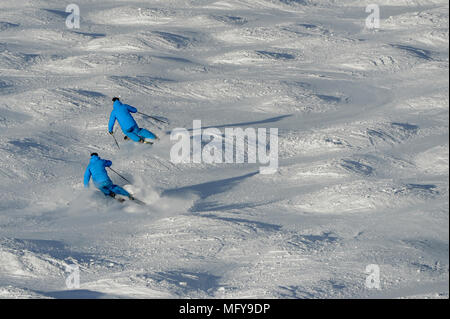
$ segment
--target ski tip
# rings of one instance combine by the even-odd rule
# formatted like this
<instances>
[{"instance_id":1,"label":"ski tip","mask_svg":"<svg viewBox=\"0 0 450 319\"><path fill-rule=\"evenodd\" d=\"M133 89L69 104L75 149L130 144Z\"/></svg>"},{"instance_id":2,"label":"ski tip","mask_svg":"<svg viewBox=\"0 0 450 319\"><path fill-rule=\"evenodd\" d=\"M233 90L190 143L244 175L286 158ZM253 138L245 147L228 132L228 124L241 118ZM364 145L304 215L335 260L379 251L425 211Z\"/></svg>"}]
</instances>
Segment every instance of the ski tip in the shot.
<instances>
[{"instance_id":1,"label":"ski tip","mask_svg":"<svg viewBox=\"0 0 450 319\"><path fill-rule=\"evenodd\" d=\"M146 203L138 199L135 198L131 201L134 202L137 204L142 205L146 205Z\"/></svg>"}]
</instances>

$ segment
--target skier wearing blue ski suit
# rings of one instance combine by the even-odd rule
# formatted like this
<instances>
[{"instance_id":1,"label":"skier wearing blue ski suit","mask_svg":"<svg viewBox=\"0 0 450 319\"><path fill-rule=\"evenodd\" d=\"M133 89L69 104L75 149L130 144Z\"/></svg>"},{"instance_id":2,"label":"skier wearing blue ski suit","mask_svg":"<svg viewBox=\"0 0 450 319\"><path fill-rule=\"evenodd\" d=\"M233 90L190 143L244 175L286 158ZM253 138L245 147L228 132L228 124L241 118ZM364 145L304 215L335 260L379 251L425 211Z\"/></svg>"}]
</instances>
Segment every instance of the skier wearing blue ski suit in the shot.
<instances>
[{"instance_id":1,"label":"skier wearing blue ski suit","mask_svg":"<svg viewBox=\"0 0 450 319\"><path fill-rule=\"evenodd\" d=\"M144 143L146 138L154 140L156 139L156 136L151 132L145 129L139 128L136 122L130 113L136 113L137 109L132 106L122 103L117 97L113 97L113 109L110 116L108 128L110 134L113 134L113 131L116 120L118 121L124 134L126 135L125 139L127 137L136 142Z\"/></svg>"},{"instance_id":2,"label":"skier wearing blue ski suit","mask_svg":"<svg viewBox=\"0 0 450 319\"><path fill-rule=\"evenodd\" d=\"M88 189L91 177L92 177L94 185L107 196L115 197L116 194L127 196L131 199L133 199L132 195L125 190L121 187L113 184L107 173L106 168L111 166L112 162L108 160L101 159L97 153L92 153L90 161L84 175L84 186Z\"/></svg>"}]
</instances>

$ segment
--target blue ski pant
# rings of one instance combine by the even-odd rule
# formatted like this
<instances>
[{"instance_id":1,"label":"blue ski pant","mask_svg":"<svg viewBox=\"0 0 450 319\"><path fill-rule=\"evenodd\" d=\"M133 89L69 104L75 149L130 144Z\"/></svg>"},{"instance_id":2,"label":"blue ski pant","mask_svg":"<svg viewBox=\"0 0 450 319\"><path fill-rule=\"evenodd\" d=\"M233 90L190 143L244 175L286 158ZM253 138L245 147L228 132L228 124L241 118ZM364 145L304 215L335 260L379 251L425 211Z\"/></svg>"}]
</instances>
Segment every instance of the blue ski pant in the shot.
<instances>
[{"instance_id":1,"label":"blue ski pant","mask_svg":"<svg viewBox=\"0 0 450 319\"><path fill-rule=\"evenodd\" d=\"M136 125L127 131L123 133L127 136L132 140L136 142L140 142L141 140L146 138L155 140L156 138L156 136L151 132L145 129L140 128Z\"/></svg>"},{"instance_id":2,"label":"blue ski pant","mask_svg":"<svg viewBox=\"0 0 450 319\"><path fill-rule=\"evenodd\" d=\"M99 190L103 192L106 196L110 196L112 193L126 196L130 196L130 192L129 194L126 190L119 186L115 185L110 181L109 181L96 185Z\"/></svg>"}]
</instances>

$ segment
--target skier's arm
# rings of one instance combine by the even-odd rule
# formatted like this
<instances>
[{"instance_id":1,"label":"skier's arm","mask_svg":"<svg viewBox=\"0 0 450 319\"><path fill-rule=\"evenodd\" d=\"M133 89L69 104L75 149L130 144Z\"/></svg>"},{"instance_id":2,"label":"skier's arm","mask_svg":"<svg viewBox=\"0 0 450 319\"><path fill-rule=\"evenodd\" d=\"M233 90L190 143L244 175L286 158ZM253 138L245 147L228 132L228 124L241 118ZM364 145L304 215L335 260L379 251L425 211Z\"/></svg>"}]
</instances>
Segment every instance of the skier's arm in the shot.
<instances>
[{"instance_id":1,"label":"skier's arm","mask_svg":"<svg viewBox=\"0 0 450 319\"><path fill-rule=\"evenodd\" d=\"M112 165L112 161L108 160L104 160L104 166L107 167L111 167Z\"/></svg>"},{"instance_id":2,"label":"skier's arm","mask_svg":"<svg viewBox=\"0 0 450 319\"><path fill-rule=\"evenodd\" d=\"M86 171L84 175L84 186L85 188L89 188L89 183L91 176L91 172L89 168L89 166L86 170Z\"/></svg>"},{"instance_id":3,"label":"skier's arm","mask_svg":"<svg viewBox=\"0 0 450 319\"><path fill-rule=\"evenodd\" d=\"M128 111L132 113L136 113L137 111L138 110L134 107L126 104L124 105L127 107Z\"/></svg>"},{"instance_id":4,"label":"skier's arm","mask_svg":"<svg viewBox=\"0 0 450 319\"><path fill-rule=\"evenodd\" d=\"M113 131L116 120L115 112L113 111L112 110L110 117L108 126L108 130L111 134Z\"/></svg>"}]
</instances>

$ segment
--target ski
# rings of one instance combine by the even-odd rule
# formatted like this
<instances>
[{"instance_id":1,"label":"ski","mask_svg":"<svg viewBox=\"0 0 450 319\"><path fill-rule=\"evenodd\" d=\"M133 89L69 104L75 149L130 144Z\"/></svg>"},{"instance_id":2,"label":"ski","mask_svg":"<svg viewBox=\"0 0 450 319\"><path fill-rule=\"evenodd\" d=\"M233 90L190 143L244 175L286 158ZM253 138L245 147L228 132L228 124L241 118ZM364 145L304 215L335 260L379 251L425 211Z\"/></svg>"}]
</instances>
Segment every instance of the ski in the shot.
<instances>
[{"instance_id":1,"label":"ski","mask_svg":"<svg viewBox=\"0 0 450 319\"><path fill-rule=\"evenodd\" d=\"M144 144L148 144L153 145L154 143L155 142L145 140L141 143ZM126 141L130 141L131 139L126 136L124 136L124 140Z\"/></svg>"},{"instance_id":2,"label":"ski","mask_svg":"<svg viewBox=\"0 0 450 319\"><path fill-rule=\"evenodd\" d=\"M146 203L138 199L134 198L134 199L129 201L134 202L139 205L144 206L146 205Z\"/></svg>"},{"instance_id":3,"label":"ski","mask_svg":"<svg viewBox=\"0 0 450 319\"><path fill-rule=\"evenodd\" d=\"M146 205L146 203L138 199L133 196L132 197L128 199L129 202L133 202L139 205ZM121 197L115 196L116 197L111 196L110 197L114 199L120 203L123 203L127 201L128 200L126 199Z\"/></svg>"}]
</instances>

